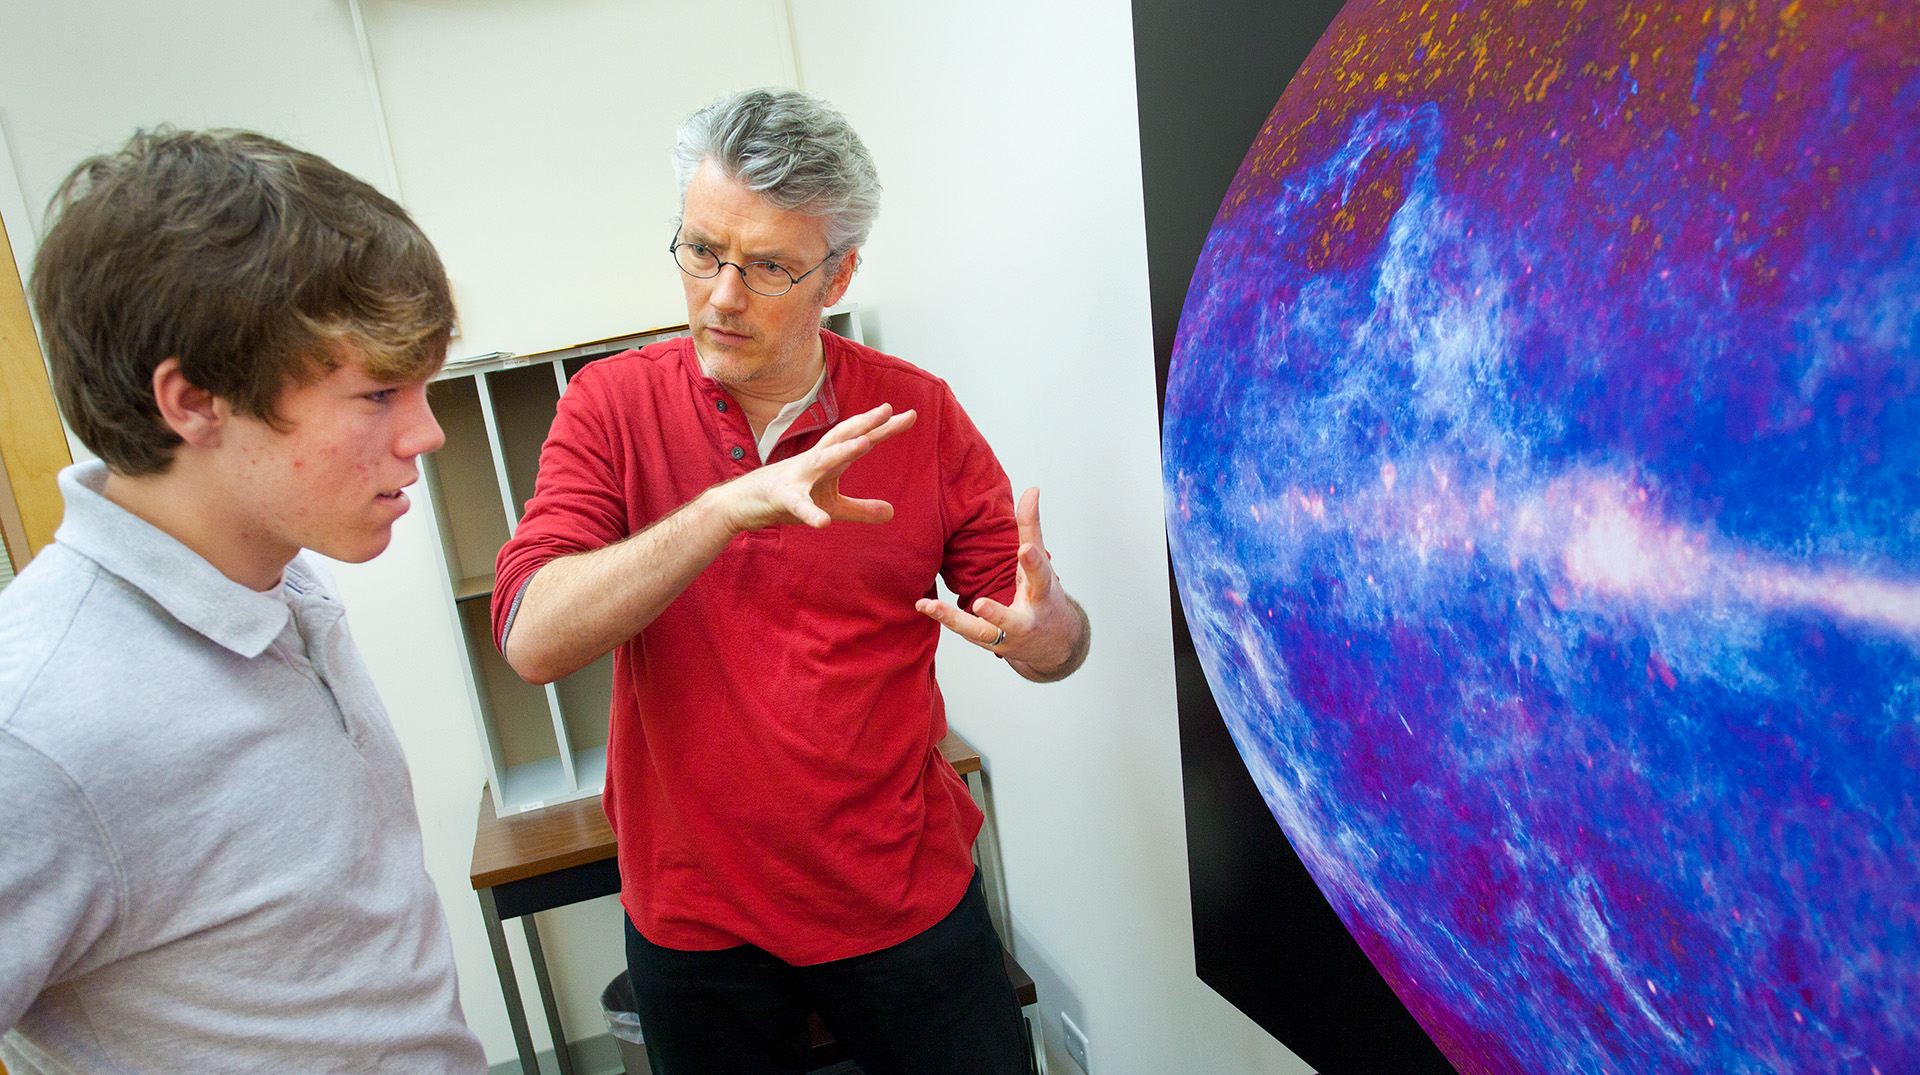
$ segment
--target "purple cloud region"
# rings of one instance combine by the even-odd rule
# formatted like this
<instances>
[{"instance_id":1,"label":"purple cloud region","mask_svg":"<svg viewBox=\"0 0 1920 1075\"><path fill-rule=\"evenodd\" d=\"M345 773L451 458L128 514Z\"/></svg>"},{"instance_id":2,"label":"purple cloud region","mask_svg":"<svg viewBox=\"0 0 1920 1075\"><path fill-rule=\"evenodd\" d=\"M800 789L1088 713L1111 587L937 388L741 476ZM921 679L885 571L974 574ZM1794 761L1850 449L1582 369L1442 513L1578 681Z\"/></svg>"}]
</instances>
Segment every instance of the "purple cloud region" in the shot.
<instances>
[{"instance_id":1,"label":"purple cloud region","mask_svg":"<svg viewBox=\"0 0 1920 1075\"><path fill-rule=\"evenodd\" d=\"M1920 1072L1920 308L1920 5L1530 4L1405 5L1354 0L1282 97L1223 206L1189 292L1168 385L1163 455L1174 560L1195 639L1236 744L1274 814L1361 945L1454 1064L1466 1072Z\"/></svg>"}]
</instances>

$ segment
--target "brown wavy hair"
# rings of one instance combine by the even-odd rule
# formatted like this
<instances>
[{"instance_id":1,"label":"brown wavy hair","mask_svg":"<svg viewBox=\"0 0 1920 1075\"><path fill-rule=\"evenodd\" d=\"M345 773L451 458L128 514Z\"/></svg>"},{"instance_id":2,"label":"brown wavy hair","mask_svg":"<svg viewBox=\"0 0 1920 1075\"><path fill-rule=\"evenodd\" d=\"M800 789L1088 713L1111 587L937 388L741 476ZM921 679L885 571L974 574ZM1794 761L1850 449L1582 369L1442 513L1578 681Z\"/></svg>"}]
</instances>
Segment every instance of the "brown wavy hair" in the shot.
<instances>
[{"instance_id":1,"label":"brown wavy hair","mask_svg":"<svg viewBox=\"0 0 1920 1075\"><path fill-rule=\"evenodd\" d=\"M455 315L449 285L437 252L403 208L368 184L319 157L250 131L158 129L139 132L120 151L84 160L61 184L48 213L54 220L36 258L32 286L57 399L73 432L115 471L131 476L164 472L181 440L161 419L152 392L153 370L168 357L178 357L184 378L248 415L278 426L276 404L287 387L313 382L339 366L342 341L355 346L375 379L399 384L429 378L443 363Z\"/></svg>"}]
</instances>

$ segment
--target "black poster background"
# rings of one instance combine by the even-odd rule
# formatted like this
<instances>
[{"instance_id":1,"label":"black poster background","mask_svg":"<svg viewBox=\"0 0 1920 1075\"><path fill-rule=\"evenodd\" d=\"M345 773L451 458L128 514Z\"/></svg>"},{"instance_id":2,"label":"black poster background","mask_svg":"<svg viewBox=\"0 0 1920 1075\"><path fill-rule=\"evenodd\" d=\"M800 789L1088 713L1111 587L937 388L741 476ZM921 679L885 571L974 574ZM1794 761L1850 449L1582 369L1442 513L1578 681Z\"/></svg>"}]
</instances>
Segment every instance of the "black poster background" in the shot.
<instances>
[{"instance_id":1,"label":"black poster background","mask_svg":"<svg viewBox=\"0 0 1920 1075\"><path fill-rule=\"evenodd\" d=\"M1454 1075L1454 1070L1380 977L1322 896L1258 793L1227 733L1201 669L1176 592L1173 599L1176 672L1197 970L1199 977L1324 1075ZM1187 284L1217 210L1241 162L1284 88L1342 5L1334 0L1132 0L1153 328L1161 399Z\"/></svg>"}]
</instances>

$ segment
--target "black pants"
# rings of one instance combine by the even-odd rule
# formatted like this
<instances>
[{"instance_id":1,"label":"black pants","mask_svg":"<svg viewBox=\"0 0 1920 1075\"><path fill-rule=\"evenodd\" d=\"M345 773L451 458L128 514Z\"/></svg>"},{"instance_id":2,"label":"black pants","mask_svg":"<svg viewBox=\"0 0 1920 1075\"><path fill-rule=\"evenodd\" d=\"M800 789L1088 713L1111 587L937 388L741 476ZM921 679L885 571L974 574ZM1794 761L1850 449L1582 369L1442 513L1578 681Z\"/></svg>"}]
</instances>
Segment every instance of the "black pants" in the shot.
<instances>
[{"instance_id":1,"label":"black pants","mask_svg":"<svg viewBox=\"0 0 1920 1075\"><path fill-rule=\"evenodd\" d=\"M690 952L654 946L627 921L627 958L644 1038L655 1075L798 1075L806 1070L810 1047L806 1016L812 1008L867 1075L1025 1075L1028 1069L1025 1031L976 872L964 898L946 918L908 941L870 954L797 968L750 944L718 951Z\"/></svg>"}]
</instances>

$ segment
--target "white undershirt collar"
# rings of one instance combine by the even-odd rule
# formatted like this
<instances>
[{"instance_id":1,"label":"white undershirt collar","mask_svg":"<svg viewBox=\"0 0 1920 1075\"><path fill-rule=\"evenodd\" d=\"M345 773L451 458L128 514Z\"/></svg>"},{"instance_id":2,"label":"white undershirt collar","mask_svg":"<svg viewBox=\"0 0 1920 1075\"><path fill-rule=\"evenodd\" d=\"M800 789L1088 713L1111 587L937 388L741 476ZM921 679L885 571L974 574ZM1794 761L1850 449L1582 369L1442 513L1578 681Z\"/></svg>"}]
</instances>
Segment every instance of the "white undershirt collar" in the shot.
<instances>
[{"instance_id":1,"label":"white undershirt collar","mask_svg":"<svg viewBox=\"0 0 1920 1075\"><path fill-rule=\"evenodd\" d=\"M785 405L763 431L756 444L760 460L764 464L781 438L792 425L817 399L825 380L826 371L824 362L820 375L806 395Z\"/></svg>"}]
</instances>

